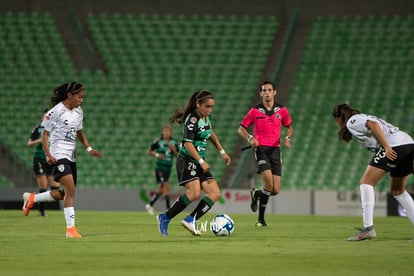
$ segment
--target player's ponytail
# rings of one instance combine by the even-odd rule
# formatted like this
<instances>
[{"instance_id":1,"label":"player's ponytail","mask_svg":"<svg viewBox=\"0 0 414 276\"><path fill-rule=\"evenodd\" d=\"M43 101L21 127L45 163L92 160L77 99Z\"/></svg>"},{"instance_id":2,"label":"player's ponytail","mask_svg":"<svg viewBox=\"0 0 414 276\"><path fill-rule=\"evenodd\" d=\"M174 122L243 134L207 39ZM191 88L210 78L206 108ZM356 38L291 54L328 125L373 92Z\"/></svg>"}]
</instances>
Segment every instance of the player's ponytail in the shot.
<instances>
[{"instance_id":1,"label":"player's ponytail","mask_svg":"<svg viewBox=\"0 0 414 276\"><path fill-rule=\"evenodd\" d=\"M351 132L347 129L346 124L350 117L356 114L362 113L359 110L351 108L348 104L340 104L335 106L332 114L334 118L336 118L340 120L340 128L338 132L337 131L338 138L345 141L345 142L349 142L352 138L352 136Z\"/></svg>"},{"instance_id":2,"label":"player's ponytail","mask_svg":"<svg viewBox=\"0 0 414 276\"><path fill-rule=\"evenodd\" d=\"M68 97L67 94L70 93L75 94L79 92L83 89L83 85L80 83L76 82L72 82L70 83L65 83L61 85L54 88L53 92L53 96L51 97L51 101L52 107L63 101Z\"/></svg>"},{"instance_id":3,"label":"player's ponytail","mask_svg":"<svg viewBox=\"0 0 414 276\"><path fill-rule=\"evenodd\" d=\"M210 98L214 98L213 94L210 91L206 90L201 90L203 91L198 91L193 93L188 102L186 107L184 108L181 106L177 107L174 112L171 116L169 121L173 124L174 123L183 124L186 118L190 113L196 109L197 105L197 103L201 103Z\"/></svg>"},{"instance_id":4,"label":"player's ponytail","mask_svg":"<svg viewBox=\"0 0 414 276\"><path fill-rule=\"evenodd\" d=\"M67 98L67 94L66 90L68 86L68 83L65 83L61 85L54 88L53 92L53 96L51 97L51 101L52 107L56 105Z\"/></svg>"}]
</instances>

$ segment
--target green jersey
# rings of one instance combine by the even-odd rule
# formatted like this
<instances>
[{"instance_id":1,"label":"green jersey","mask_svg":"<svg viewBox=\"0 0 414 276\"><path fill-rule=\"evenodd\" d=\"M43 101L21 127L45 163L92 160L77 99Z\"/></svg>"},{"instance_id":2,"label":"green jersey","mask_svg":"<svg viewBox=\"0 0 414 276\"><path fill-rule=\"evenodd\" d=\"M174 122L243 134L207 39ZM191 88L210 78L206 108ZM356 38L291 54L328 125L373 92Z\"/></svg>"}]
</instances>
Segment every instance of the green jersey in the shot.
<instances>
[{"instance_id":1,"label":"green jersey","mask_svg":"<svg viewBox=\"0 0 414 276\"><path fill-rule=\"evenodd\" d=\"M38 143L35 147L34 158L36 160L46 161L46 157L42 146L42 143ZM32 131L30 138L32 140L36 140L40 138L44 128L42 125L37 125Z\"/></svg>"},{"instance_id":2,"label":"green jersey","mask_svg":"<svg viewBox=\"0 0 414 276\"><path fill-rule=\"evenodd\" d=\"M174 146L177 150L178 152L178 145L176 141L177 140L172 139L172 138L168 141L161 139L163 138L159 138L154 140L150 146L150 150L154 151L157 153L162 154L164 155L164 159L157 159L155 167L156 170L166 171L167 172L171 172L172 167L173 163L174 154L169 147L170 144Z\"/></svg>"},{"instance_id":3,"label":"green jersey","mask_svg":"<svg viewBox=\"0 0 414 276\"><path fill-rule=\"evenodd\" d=\"M205 158L205 152L208 141L212 133L212 129L210 117L208 116L205 121L201 119L199 115L195 112L191 112L185 120L183 130L183 138L182 142L180 146L180 154L186 156L191 157L187 150L186 150L184 146L184 142L191 142L194 146L198 153L202 158Z\"/></svg>"}]
</instances>

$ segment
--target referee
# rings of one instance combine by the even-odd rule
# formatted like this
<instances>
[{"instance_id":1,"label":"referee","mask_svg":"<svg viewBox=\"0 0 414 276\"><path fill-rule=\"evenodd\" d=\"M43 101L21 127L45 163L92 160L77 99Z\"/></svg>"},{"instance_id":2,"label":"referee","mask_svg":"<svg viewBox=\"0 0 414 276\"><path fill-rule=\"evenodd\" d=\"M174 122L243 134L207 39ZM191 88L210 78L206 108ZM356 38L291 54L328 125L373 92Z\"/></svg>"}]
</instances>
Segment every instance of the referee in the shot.
<instances>
[{"instance_id":1,"label":"referee","mask_svg":"<svg viewBox=\"0 0 414 276\"><path fill-rule=\"evenodd\" d=\"M251 195L251 210L256 213L259 203L259 208L258 219L256 223L256 227L267 227L264 217L266 207L268 202L269 196L277 195L281 189L281 178L282 164L280 147L281 135L281 126L287 128L287 136L283 137L283 142L286 147L290 148L291 144L291 139L294 132L291 117L286 107L278 103L274 99L277 93L275 86L271 81L264 81L260 86L260 95L262 102L258 105L250 109L243 119L238 129L238 134L248 141L253 150L258 172L260 174L264 184L262 189L252 188ZM248 133L248 128L254 124L253 134Z\"/></svg>"}]
</instances>

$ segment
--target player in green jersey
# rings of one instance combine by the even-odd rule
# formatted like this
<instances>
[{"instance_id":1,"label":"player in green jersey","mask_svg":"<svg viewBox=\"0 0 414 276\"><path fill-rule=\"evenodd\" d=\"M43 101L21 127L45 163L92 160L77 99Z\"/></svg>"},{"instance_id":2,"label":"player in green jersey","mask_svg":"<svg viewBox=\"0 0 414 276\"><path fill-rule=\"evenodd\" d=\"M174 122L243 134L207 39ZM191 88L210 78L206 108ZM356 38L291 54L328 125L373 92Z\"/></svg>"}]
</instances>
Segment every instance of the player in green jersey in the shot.
<instances>
[{"instance_id":1,"label":"player in green jersey","mask_svg":"<svg viewBox=\"0 0 414 276\"><path fill-rule=\"evenodd\" d=\"M42 147L41 135L44 128L41 122L33 129L30 138L27 143L27 146L31 147L35 147L35 150L33 158L33 169L39 189L39 193L47 191L48 187L48 181L50 184L50 189L52 190L60 188L60 184L53 179L51 166L47 163L46 158L44 151ZM47 216L45 212L45 202L39 202L39 216ZM47 113L48 109L45 109L42 114L42 120Z\"/></svg>"},{"instance_id":2,"label":"player in green jersey","mask_svg":"<svg viewBox=\"0 0 414 276\"><path fill-rule=\"evenodd\" d=\"M170 188L169 179L173 163L173 159L178 156L178 145L176 141L172 137L173 132L171 126L164 126L163 128L161 137L154 140L147 151L147 154L156 158L155 169L155 175L158 186L157 192L153 196L151 200L145 207L149 214L154 214L154 210L153 206L160 196L164 196L167 210L170 208L170 197L169 199Z\"/></svg>"},{"instance_id":3,"label":"player in green jersey","mask_svg":"<svg viewBox=\"0 0 414 276\"><path fill-rule=\"evenodd\" d=\"M210 116L215 102L213 94L208 91L205 90L193 93L185 109L181 108L177 108L170 119L172 123L176 122L183 125L183 138L181 142L178 157L176 163L177 173L179 185L184 186L187 192L180 196L166 212L157 216L157 220L160 233L164 236L168 236L168 225L171 219L184 210L190 203L199 199L203 190L205 194L196 207L188 216L181 221L182 226L184 227L194 235L200 235L200 231L197 228L196 221L209 211L213 205L220 197L220 189L217 182L210 171L210 166L205 159L207 142L210 140L219 152L227 165L230 165L231 159L224 150L217 136L212 128Z\"/></svg>"}]
</instances>

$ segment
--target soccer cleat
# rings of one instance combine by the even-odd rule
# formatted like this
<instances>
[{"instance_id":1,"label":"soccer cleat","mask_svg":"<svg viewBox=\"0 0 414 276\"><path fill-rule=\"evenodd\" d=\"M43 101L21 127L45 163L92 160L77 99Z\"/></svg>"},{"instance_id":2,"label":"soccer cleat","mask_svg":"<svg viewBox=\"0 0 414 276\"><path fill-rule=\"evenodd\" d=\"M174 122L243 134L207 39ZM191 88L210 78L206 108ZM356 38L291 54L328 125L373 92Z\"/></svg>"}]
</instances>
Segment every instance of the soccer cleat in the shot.
<instances>
[{"instance_id":1,"label":"soccer cleat","mask_svg":"<svg viewBox=\"0 0 414 276\"><path fill-rule=\"evenodd\" d=\"M154 209L150 204L146 204L145 207L147 211L150 215L154 215Z\"/></svg>"},{"instance_id":2,"label":"soccer cleat","mask_svg":"<svg viewBox=\"0 0 414 276\"><path fill-rule=\"evenodd\" d=\"M371 227L359 228L355 228L360 231L359 232L359 233L355 235L348 238L347 241L360 241L368 239L375 239L376 237L376 233L373 226L369 226Z\"/></svg>"},{"instance_id":3,"label":"soccer cleat","mask_svg":"<svg viewBox=\"0 0 414 276\"><path fill-rule=\"evenodd\" d=\"M255 225L257 226L255 227L268 227L268 226L264 220L258 220Z\"/></svg>"},{"instance_id":4,"label":"soccer cleat","mask_svg":"<svg viewBox=\"0 0 414 276\"><path fill-rule=\"evenodd\" d=\"M163 236L168 236L168 225L170 221L170 219L164 214L160 214L156 216L156 217L158 224L159 231L162 235Z\"/></svg>"},{"instance_id":5,"label":"soccer cleat","mask_svg":"<svg viewBox=\"0 0 414 276\"><path fill-rule=\"evenodd\" d=\"M189 215L181 221L181 225L189 231L192 235L199 236L201 235L201 232L197 230L196 222L195 218Z\"/></svg>"},{"instance_id":6,"label":"soccer cleat","mask_svg":"<svg viewBox=\"0 0 414 276\"><path fill-rule=\"evenodd\" d=\"M76 228L74 227L68 227L66 230L66 237L69 238L82 238L82 236L78 233Z\"/></svg>"},{"instance_id":7,"label":"soccer cleat","mask_svg":"<svg viewBox=\"0 0 414 276\"><path fill-rule=\"evenodd\" d=\"M22 209L23 211L25 207L29 198L30 194L31 193L26 192L22 194L23 204Z\"/></svg>"},{"instance_id":8,"label":"soccer cleat","mask_svg":"<svg viewBox=\"0 0 414 276\"><path fill-rule=\"evenodd\" d=\"M29 193L25 192L23 195L23 202L24 200L23 208L23 212L25 216L28 216L31 208L33 207L35 203L34 200L35 193Z\"/></svg>"},{"instance_id":9,"label":"soccer cleat","mask_svg":"<svg viewBox=\"0 0 414 276\"><path fill-rule=\"evenodd\" d=\"M258 208L258 198L255 197L255 193L257 190L256 188L252 188L250 192L251 200L251 202L250 207L253 212L256 212Z\"/></svg>"}]
</instances>

